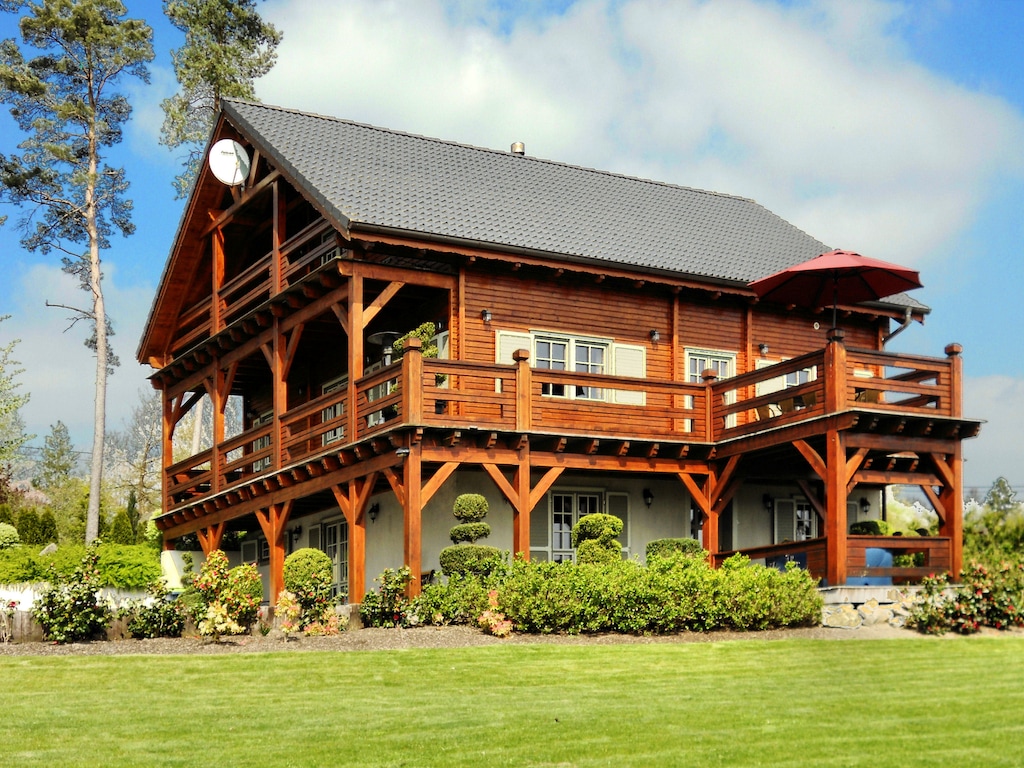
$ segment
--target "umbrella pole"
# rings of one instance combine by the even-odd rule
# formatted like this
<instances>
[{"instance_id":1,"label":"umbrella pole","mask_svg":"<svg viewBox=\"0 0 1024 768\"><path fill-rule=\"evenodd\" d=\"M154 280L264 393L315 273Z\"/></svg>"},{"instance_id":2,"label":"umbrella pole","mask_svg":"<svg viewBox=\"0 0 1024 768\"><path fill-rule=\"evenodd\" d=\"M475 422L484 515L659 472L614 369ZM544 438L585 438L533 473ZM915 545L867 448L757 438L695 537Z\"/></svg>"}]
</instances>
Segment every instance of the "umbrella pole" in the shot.
<instances>
[{"instance_id":1,"label":"umbrella pole","mask_svg":"<svg viewBox=\"0 0 1024 768\"><path fill-rule=\"evenodd\" d=\"M833 299L834 297L833 306L833 319L832 326L833 332L837 327L837 313L838 291L838 282L839 278L838 273L834 273L834 290Z\"/></svg>"}]
</instances>

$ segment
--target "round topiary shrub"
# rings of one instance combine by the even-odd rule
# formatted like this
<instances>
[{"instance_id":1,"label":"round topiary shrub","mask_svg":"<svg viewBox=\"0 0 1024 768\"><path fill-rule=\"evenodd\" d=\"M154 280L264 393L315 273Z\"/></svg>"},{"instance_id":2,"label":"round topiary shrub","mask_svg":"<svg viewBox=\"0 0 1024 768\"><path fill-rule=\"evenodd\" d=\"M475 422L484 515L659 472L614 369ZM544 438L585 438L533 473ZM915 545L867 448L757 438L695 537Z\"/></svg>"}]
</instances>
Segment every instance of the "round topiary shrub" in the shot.
<instances>
[{"instance_id":1,"label":"round topiary shrub","mask_svg":"<svg viewBox=\"0 0 1024 768\"><path fill-rule=\"evenodd\" d=\"M580 518L571 531L571 539L573 547L578 548L585 541L594 540L606 544L615 541L623 528L623 520L613 515L601 513L593 513ZM621 548L616 541L616 547Z\"/></svg>"},{"instance_id":2,"label":"round topiary shrub","mask_svg":"<svg viewBox=\"0 0 1024 768\"><path fill-rule=\"evenodd\" d=\"M620 561L622 557L621 548L617 541L605 542L595 539L588 539L581 542L577 548L576 563L581 564L606 565Z\"/></svg>"},{"instance_id":3,"label":"round topiary shrub","mask_svg":"<svg viewBox=\"0 0 1024 768\"><path fill-rule=\"evenodd\" d=\"M646 558L649 560L657 557L666 558L677 554L702 559L706 558L708 553L703 548L698 540L691 538L664 538L650 541L646 548Z\"/></svg>"},{"instance_id":4,"label":"round topiary shrub","mask_svg":"<svg viewBox=\"0 0 1024 768\"><path fill-rule=\"evenodd\" d=\"M868 520L856 522L850 525L850 534L857 535L891 535L891 528L887 520L875 519L872 520Z\"/></svg>"},{"instance_id":5,"label":"round topiary shrub","mask_svg":"<svg viewBox=\"0 0 1024 768\"><path fill-rule=\"evenodd\" d=\"M455 500L453 507L453 513L455 517L463 523L471 523L481 521L487 514L489 509L487 501L485 497L479 494L461 494Z\"/></svg>"},{"instance_id":6,"label":"round topiary shrub","mask_svg":"<svg viewBox=\"0 0 1024 768\"><path fill-rule=\"evenodd\" d=\"M485 576L491 573L500 563L500 551L496 547L471 544L462 544L457 546L447 547L441 551L439 558L442 571L446 576L474 574L480 576Z\"/></svg>"},{"instance_id":7,"label":"round topiary shrub","mask_svg":"<svg viewBox=\"0 0 1024 768\"><path fill-rule=\"evenodd\" d=\"M312 612L319 616L330 602L333 573L333 564L329 556L321 550L313 548L301 548L289 555L284 561L283 578L285 589L294 594L303 610Z\"/></svg>"},{"instance_id":8,"label":"round topiary shrub","mask_svg":"<svg viewBox=\"0 0 1024 768\"><path fill-rule=\"evenodd\" d=\"M466 523L454 526L450 530L450 537L453 543L458 544L461 542L474 542L478 539L489 536L491 529L488 523L482 522L477 522L473 523Z\"/></svg>"},{"instance_id":9,"label":"round topiary shrub","mask_svg":"<svg viewBox=\"0 0 1024 768\"><path fill-rule=\"evenodd\" d=\"M0 551L20 543L20 537L17 530L14 526L7 523L0 523Z\"/></svg>"}]
</instances>

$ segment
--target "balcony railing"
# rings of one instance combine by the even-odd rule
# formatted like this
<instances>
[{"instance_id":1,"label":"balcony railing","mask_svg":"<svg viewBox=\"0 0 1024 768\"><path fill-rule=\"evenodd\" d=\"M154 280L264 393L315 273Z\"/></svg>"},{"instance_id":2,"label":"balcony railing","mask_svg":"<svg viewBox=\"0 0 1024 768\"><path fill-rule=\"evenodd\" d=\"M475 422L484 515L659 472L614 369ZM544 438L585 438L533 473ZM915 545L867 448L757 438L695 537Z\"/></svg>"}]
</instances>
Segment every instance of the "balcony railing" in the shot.
<instances>
[{"instance_id":1,"label":"balcony railing","mask_svg":"<svg viewBox=\"0 0 1024 768\"><path fill-rule=\"evenodd\" d=\"M709 444L856 408L909 415L959 416L959 347L948 349L946 360L843 348L842 344L830 344L826 349L729 379L696 384L529 368L524 356L513 366L423 358L414 339L401 361L356 380L351 390L346 386L290 409L277 420L248 430L167 469L168 510L278 470L401 427L474 428L518 432ZM786 376L806 371L806 382L785 388Z\"/></svg>"}]
</instances>

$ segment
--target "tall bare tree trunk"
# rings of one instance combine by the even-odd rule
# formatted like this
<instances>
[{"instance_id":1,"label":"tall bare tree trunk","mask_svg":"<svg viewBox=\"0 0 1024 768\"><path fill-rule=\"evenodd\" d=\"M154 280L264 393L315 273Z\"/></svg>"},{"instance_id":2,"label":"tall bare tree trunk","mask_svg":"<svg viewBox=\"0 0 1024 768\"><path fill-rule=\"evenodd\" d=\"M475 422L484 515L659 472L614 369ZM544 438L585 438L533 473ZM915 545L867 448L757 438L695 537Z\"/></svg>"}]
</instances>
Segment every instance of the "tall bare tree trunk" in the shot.
<instances>
[{"instance_id":1,"label":"tall bare tree trunk","mask_svg":"<svg viewBox=\"0 0 1024 768\"><path fill-rule=\"evenodd\" d=\"M86 187L85 196L86 223L89 242L89 283L93 301L93 315L96 337L96 374L94 400L94 431L91 461L89 500L87 511L85 538L87 545L98 538L105 438L105 414L106 384L109 361L106 315L101 282L102 275L101 268L96 203L95 199L98 159L98 148L95 142L95 131L90 131L90 179Z\"/></svg>"}]
</instances>

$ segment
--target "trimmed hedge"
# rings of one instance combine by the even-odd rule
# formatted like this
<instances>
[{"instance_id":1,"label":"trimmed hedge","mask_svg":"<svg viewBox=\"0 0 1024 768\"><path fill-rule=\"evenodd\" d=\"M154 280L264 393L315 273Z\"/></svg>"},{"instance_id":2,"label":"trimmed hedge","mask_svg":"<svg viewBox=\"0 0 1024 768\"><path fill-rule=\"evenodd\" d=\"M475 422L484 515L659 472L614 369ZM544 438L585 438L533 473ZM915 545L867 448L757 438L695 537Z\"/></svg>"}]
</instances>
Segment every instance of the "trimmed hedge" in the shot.
<instances>
[{"instance_id":1,"label":"trimmed hedge","mask_svg":"<svg viewBox=\"0 0 1024 768\"><path fill-rule=\"evenodd\" d=\"M471 574L486 575L501 563L501 552L496 547L471 544L462 544L457 546L447 547L440 554L439 558L442 571L446 576Z\"/></svg>"},{"instance_id":2,"label":"trimmed hedge","mask_svg":"<svg viewBox=\"0 0 1024 768\"><path fill-rule=\"evenodd\" d=\"M691 538L664 538L650 541L647 545L645 553L648 560L657 557L669 557L679 554L695 557L706 558L708 554L702 547L698 540Z\"/></svg>"},{"instance_id":3,"label":"trimmed hedge","mask_svg":"<svg viewBox=\"0 0 1024 768\"><path fill-rule=\"evenodd\" d=\"M891 535L891 525L887 521L879 519L868 520L856 522L850 525L849 530L850 534L857 535Z\"/></svg>"},{"instance_id":4,"label":"trimmed hedge","mask_svg":"<svg viewBox=\"0 0 1024 768\"><path fill-rule=\"evenodd\" d=\"M453 506L453 515L459 520L464 523L479 522L487 515L489 508L486 498L480 494L466 493L458 496L455 500Z\"/></svg>"},{"instance_id":5,"label":"trimmed hedge","mask_svg":"<svg viewBox=\"0 0 1024 768\"><path fill-rule=\"evenodd\" d=\"M102 544L97 547L99 576L98 586L134 590L141 590L162 576L158 551L147 545ZM0 584L29 583L45 581L49 578L49 568L51 564L61 576L70 577L80 565L86 551L85 546L63 546L52 554L44 556L35 552L35 548L22 545L0 551Z\"/></svg>"},{"instance_id":6,"label":"trimmed hedge","mask_svg":"<svg viewBox=\"0 0 1024 768\"><path fill-rule=\"evenodd\" d=\"M491 528L489 524L484 522L475 522L471 523L465 523L453 526L450 530L450 538L454 544L458 544L462 542L474 542L478 539L485 538L489 536L491 532Z\"/></svg>"}]
</instances>

